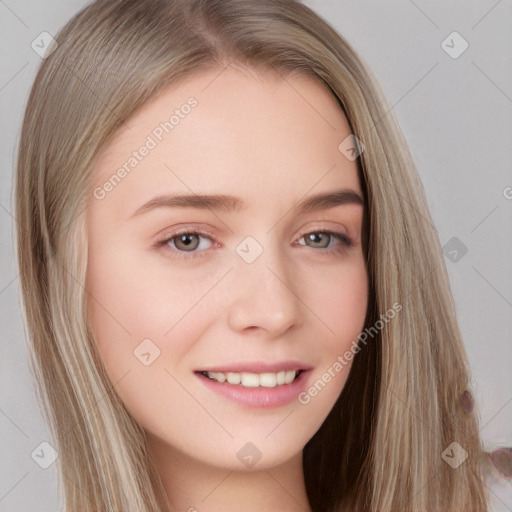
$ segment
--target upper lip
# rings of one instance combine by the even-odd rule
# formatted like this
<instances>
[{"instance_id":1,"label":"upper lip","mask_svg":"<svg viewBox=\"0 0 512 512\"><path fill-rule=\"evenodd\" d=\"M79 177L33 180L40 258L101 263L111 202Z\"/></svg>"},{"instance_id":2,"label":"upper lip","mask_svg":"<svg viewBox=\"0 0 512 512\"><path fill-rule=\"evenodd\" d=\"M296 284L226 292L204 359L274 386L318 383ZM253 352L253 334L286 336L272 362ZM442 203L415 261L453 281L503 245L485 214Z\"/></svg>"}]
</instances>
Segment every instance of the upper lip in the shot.
<instances>
[{"instance_id":1,"label":"upper lip","mask_svg":"<svg viewBox=\"0 0 512 512\"><path fill-rule=\"evenodd\" d=\"M284 361L280 362L271 363L265 362L249 362L231 363L203 368L196 370L198 372L213 372L228 373L226 372L239 373L243 372L252 373L261 373L294 370L301 370L305 371L311 369L310 366L298 361Z\"/></svg>"}]
</instances>

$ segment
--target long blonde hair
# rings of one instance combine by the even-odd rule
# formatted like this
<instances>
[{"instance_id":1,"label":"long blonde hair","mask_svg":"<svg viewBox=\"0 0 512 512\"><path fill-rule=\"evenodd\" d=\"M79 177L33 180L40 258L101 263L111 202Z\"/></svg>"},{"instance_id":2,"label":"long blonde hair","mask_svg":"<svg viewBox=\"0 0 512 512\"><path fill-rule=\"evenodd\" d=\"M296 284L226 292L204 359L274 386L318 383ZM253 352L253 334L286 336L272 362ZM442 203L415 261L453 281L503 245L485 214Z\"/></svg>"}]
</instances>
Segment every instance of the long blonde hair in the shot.
<instances>
[{"instance_id":1,"label":"long blonde hair","mask_svg":"<svg viewBox=\"0 0 512 512\"><path fill-rule=\"evenodd\" d=\"M346 41L307 7L294 0L98 0L79 12L56 37L58 48L43 61L28 99L19 148L16 184L17 247L26 320L33 349L31 357L45 413L59 456L59 484L67 511L87 510L157 512L165 492L147 451L144 431L129 415L104 370L88 327L86 279L87 253L84 220L95 158L127 118L153 95L181 77L213 64L263 65L280 73L299 72L310 74L327 85L347 117L352 131L366 146L358 161L366 204L365 229L370 291L366 326L371 327L392 304L399 303L403 309L356 354L347 383L328 418L305 447L303 457L306 486L312 511L487 511L488 498L483 471L483 453L475 414L461 408L460 398L470 387L468 364L456 317L442 252L415 167L390 107L373 76ZM454 469L441 456L454 441L468 453L467 459Z\"/></svg>"}]
</instances>

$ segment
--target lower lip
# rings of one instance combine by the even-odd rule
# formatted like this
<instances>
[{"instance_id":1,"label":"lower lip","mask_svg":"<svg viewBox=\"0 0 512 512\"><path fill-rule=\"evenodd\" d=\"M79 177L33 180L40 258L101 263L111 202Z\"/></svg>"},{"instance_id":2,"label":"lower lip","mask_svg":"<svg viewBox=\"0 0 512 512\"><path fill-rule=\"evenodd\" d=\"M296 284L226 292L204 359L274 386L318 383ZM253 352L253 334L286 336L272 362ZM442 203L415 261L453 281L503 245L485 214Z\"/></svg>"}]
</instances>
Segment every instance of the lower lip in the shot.
<instances>
[{"instance_id":1,"label":"lower lip","mask_svg":"<svg viewBox=\"0 0 512 512\"><path fill-rule=\"evenodd\" d=\"M302 371L296 379L290 384L279 385L274 387L256 387L252 388L239 385L230 384L226 382L222 383L208 378L201 374L196 374L201 381L206 387L219 394L239 404L251 407L260 408L269 408L283 406L297 399L298 395L305 389L307 378L309 371Z\"/></svg>"}]
</instances>

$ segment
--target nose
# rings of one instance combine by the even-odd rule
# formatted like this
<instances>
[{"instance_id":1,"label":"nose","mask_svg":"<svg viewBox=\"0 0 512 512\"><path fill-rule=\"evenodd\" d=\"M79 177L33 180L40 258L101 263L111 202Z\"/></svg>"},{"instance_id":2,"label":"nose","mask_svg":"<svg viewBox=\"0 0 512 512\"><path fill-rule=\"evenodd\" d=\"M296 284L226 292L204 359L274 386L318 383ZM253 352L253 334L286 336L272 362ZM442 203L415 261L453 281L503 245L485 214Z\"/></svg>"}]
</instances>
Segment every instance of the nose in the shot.
<instances>
[{"instance_id":1,"label":"nose","mask_svg":"<svg viewBox=\"0 0 512 512\"><path fill-rule=\"evenodd\" d=\"M253 263L248 263L241 258L237 261L231 277L230 284L231 289L229 293L231 300L228 306L228 321L230 328L238 332L260 330L266 333L267 338L276 338L281 336L290 329L299 327L304 320L303 303L299 295L300 281L296 270L280 249L265 247L262 254Z\"/></svg>"}]
</instances>

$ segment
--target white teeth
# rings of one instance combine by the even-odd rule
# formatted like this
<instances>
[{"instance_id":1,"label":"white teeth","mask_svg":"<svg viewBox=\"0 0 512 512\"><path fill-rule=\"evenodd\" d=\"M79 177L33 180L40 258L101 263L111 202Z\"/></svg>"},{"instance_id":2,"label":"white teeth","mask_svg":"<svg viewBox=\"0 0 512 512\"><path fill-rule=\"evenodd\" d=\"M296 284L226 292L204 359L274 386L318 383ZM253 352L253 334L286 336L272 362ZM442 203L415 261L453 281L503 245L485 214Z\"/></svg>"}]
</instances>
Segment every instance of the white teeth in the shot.
<instances>
[{"instance_id":1,"label":"white teeth","mask_svg":"<svg viewBox=\"0 0 512 512\"><path fill-rule=\"evenodd\" d=\"M270 372L258 374L257 373L241 372L229 372L225 373L221 372L205 372L210 379L223 383L227 381L230 384L241 385L245 387L274 387L285 384L289 384L293 382L299 372L295 370L290 370L288 371Z\"/></svg>"},{"instance_id":2,"label":"white teeth","mask_svg":"<svg viewBox=\"0 0 512 512\"><path fill-rule=\"evenodd\" d=\"M213 378L221 383L226 381L226 377L223 373L217 372L212 372L212 378Z\"/></svg>"},{"instance_id":3,"label":"white teeth","mask_svg":"<svg viewBox=\"0 0 512 512\"><path fill-rule=\"evenodd\" d=\"M241 376L240 373L236 373L230 372L226 374L226 375L228 383L232 384L236 384L236 385L240 384L241 380Z\"/></svg>"},{"instance_id":4,"label":"white teeth","mask_svg":"<svg viewBox=\"0 0 512 512\"><path fill-rule=\"evenodd\" d=\"M258 387L260 383L258 374L248 373L244 373L246 372L242 373L241 374L241 382L242 386L249 387Z\"/></svg>"},{"instance_id":5,"label":"white teeth","mask_svg":"<svg viewBox=\"0 0 512 512\"><path fill-rule=\"evenodd\" d=\"M265 387L275 387L277 383L277 377L275 373L264 373L259 376L259 382L260 386Z\"/></svg>"},{"instance_id":6,"label":"white teeth","mask_svg":"<svg viewBox=\"0 0 512 512\"><path fill-rule=\"evenodd\" d=\"M294 370L290 370L285 373L285 384L289 384L290 383L295 379L296 373Z\"/></svg>"}]
</instances>

